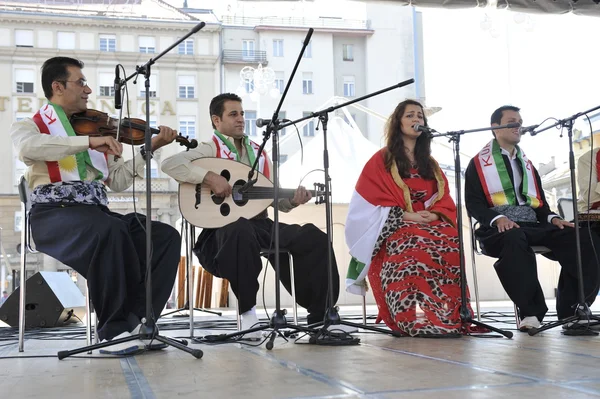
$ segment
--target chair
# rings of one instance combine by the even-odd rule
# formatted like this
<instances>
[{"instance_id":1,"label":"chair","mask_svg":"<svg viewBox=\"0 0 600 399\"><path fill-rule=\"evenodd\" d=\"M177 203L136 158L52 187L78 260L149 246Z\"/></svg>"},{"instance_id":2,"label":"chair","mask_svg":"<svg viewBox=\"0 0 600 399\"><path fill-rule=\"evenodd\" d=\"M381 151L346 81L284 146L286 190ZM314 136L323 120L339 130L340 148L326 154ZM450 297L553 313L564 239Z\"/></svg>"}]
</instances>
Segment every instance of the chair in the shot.
<instances>
[{"instance_id":1,"label":"chair","mask_svg":"<svg viewBox=\"0 0 600 399\"><path fill-rule=\"evenodd\" d=\"M471 249L472 247L471 255L475 296L477 316L478 321L481 321L480 303L479 299L478 284L476 266L475 254L480 255L487 255L482 247L480 247L474 233L477 227L478 223L474 218L470 218L470 224L469 224L471 236ZM550 249L544 246L530 246L534 253L542 255L551 253ZM516 304L514 304L515 316L517 329L520 329L520 321Z\"/></svg>"},{"instance_id":2,"label":"chair","mask_svg":"<svg viewBox=\"0 0 600 399\"><path fill-rule=\"evenodd\" d=\"M290 272L290 280L292 292L293 304L293 316L294 324L298 324L297 312L297 308L295 286L294 275L293 260L293 256L289 250L284 248L280 248L280 254L287 254L289 260ZM275 251L272 249L262 248L259 255L269 260L269 256L274 255ZM242 330L241 323L241 316L239 312L239 303L240 302L236 302L238 305L236 305L237 313L237 321L238 331ZM225 284L222 286L225 287Z\"/></svg>"},{"instance_id":3,"label":"chair","mask_svg":"<svg viewBox=\"0 0 600 399\"><path fill-rule=\"evenodd\" d=\"M559 214L563 219L569 221L573 221L574 219L573 210L572 205L573 207L573 199L571 198L559 198L557 202Z\"/></svg>"},{"instance_id":4,"label":"chair","mask_svg":"<svg viewBox=\"0 0 600 399\"><path fill-rule=\"evenodd\" d=\"M26 283L26 266L27 252L38 253L32 244L31 235L31 230L29 216L31 205L29 201L29 191L28 184L23 175L19 181L18 188L21 204L21 211L22 215L21 226L21 246L20 269L20 287L19 310L19 337L18 342L19 352L24 352L25 313ZM91 300L89 296L89 290L86 283L86 290L85 294L86 300L86 336L87 346L91 345L92 338L91 325ZM97 342L96 322L94 323L94 337Z\"/></svg>"}]
</instances>

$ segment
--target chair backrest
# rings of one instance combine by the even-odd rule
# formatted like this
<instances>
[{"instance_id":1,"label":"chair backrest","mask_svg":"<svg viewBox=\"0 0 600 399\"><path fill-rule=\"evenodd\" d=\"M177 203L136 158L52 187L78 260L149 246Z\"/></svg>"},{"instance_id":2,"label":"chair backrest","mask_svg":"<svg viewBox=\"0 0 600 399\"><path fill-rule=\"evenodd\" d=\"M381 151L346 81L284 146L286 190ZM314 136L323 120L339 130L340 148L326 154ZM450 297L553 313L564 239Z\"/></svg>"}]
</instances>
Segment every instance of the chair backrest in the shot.
<instances>
[{"instance_id":1,"label":"chair backrest","mask_svg":"<svg viewBox=\"0 0 600 399\"><path fill-rule=\"evenodd\" d=\"M574 219L573 208L573 199L571 198L559 198L557 202L558 206L559 215L564 219L568 221L572 221Z\"/></svg>"},{"instance_id":2,"label":"chair backrest","mask_svg":"<svg viewBox=\"0 0 600 399\"><path fill-rule=\"evenodd\" d=\"M478 255L482 255L483 253L478 241L475 236L475 230L477 229L477 225L479 224L475 218L471 217L470 218L470 224L469 224L471 236L471 246L474 252Z\"/></svg>"},{"instance_id":3,"label":"chair backrest","mask_svg":"<svg viewBox=\"0 0 600 399\"><path fill-rule=\"evenodd\" d=\"M28 183L24 176L21 176L19 180L18 187L19 194L21 203L26 206L25 207L27 211L28 211L30 207L29 196L29 190Z\"/></svg>"}]
</instances>

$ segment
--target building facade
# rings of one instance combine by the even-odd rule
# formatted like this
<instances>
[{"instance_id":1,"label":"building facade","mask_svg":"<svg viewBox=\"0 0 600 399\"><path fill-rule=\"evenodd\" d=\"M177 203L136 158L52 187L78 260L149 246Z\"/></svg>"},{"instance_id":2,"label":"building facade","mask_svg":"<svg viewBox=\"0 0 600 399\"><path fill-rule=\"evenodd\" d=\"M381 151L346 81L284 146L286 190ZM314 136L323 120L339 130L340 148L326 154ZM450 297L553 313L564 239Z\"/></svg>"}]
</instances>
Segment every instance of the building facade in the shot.
<instances>
[{"instance_id":1,"label":"building facade","mask_svg":"<svg viewBox=\"0 0 600 399\"><path fill-rule=\"evenodd\" d=\"M360 19L319 17L312 4L290 17L256 8L242 12L235 8L223 11L195 8L206 3L189 1L184 4L159 0L122 0L73 2L65 1L61 5L53 1L41 2L20 1L8 2L0 12L0 71L4 84L0 86L0 126L4 126L4 134L0 136L0 167L4 172L0 184L0 221L3 253L2 286L10 289L11 270L18 270L21 215L17 184L26 166L18 160L8 133L12 122L32 115L46 102L40 82L40 68L46 59L56 56L67 56L81 59L85 64L84 73L92 90L88 107L119 117L114 102L115 65L121 64L125 69L120 78L133 74L138 66L166 50L201 21L207 22L203 29L172 49L152 66L150 81L150 126L166 125L177 129L182 135L202 141L210 139L212 132L208 110L210 99L220 92L236 92L242 96L246 113L246 131L256 141L261 142L261 130L255 126L256 119L271 117L290 78L308 28L313 27L315 31L301 61L280 113L280 118L295 120L322 109L334 96L351 100L413 77L418 82L362 102L382 115L389 116L398 102L408 97L423 100L422 50L420 44L420 18L413 8L389 4L367 4ZM176 182L161 173L159 166L161 160L184 149L174 143L157 151L152 162L152 218L175 226L180 217ZM139 179L132 188L120 193L110 193L111 210L123 213L135 211L146 214L145 180ZM127 97L123 101L123 117L146 119L144 77L129 80ZM352 108L344 116L357 125L365 137L378 145L382 142L384 121ZM281 163L300 149L295 127L289 127L281 132ZM64 270L65 266L44 255L34 253L28 257L28 275L38 270ZM267 86L259 89L260 80L239 78L243 67L272 69L273 75ZM305 144L315 136L318 128L316 119L297 124L299 134ZM335 245L337 258L346 259L343 235L338 235L343 240ZM136 149L126 146L124 157L130 158ZM345 264L340 263L340 274L345 275Z\"/></svg>"},{"instance_id":2,"label":"building facade","mask_svg":"<svg viewBox=\"0 0 600 399\"><path fill-rule=\"evenodd\" d=\"M0 73L4 82L0 87L0 124L5 132L0 138L0 167L4 172L0 181L0 221L2 229L2 243L7 261L3 266L2 281L4 287L8 288L12 270L19 262L17 246L20 241L20 227L21 213L17 185L26 165L18 160L9 135L9 128L14 121L31 116L46 102L40 82L40 69L46 59L56 56L66 56L81 59L85 64L83 71L92 90L88 107L117 117L114 101L115 65L122 64L127 77L136 71L135 67L144 64L184 36L201 21L161 2L141 1L133 4L117 4L113 2L111 7L89 4L80 7L47 5L30 6L26 3L16 3L0 11ZM208 120L208 105L211 98L219 91L220 25L213 15L202 30L171 50L151 67L150 86L150 126L166 125L174 128L191 138L196 138L200 122ZM174 225L179 218L176 187L167 176L163 175L157 166L163 158L179 151L175 143L158 151L152 163L152 218ZM109 193L111 208L117 212L146 212L145 180L139 179L131 189L120 193ZM129 81L124 99L123 116L145 120L145 87L144 76ZM46 256L32 254L29 258L29 275L39 269L59 270L65 267ZM135 149L125 146L124 157L130 159Z\"/></svg>"}]
</instances>

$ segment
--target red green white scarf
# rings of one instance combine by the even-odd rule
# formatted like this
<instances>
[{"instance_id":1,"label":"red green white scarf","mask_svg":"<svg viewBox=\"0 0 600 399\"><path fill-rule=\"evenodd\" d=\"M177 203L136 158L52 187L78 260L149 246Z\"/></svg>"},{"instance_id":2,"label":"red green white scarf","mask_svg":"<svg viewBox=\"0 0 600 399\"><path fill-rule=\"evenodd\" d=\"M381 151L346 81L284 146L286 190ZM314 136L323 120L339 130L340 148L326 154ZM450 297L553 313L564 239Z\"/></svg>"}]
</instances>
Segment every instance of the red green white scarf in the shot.
<instances>
[{"instance_id":1,"label":"red green white scarf","mask_svg":"<svg viewBox=\"0 0 600 399\"><path fill-rule=\"evenodd\" d=\"M215 143L217 151L217 157L231 160L240 161L240 157L234 143L227 139L226 137L216 130L214 130L213 141ZM248 136L244 136L242 140L248 156L251 166L255 162L260 146L248 138ZM270 174L268 158L266 152L263 150L262 154L259 159L258 168L259 172L270 179Z\"/></svg>"},{"instance_id":2,"label":"red green white scarf","mask_svg":"<svg viewBox=\"0 0 600 399\"><path fill-rule=\"evenodd\" d=\"M514 186L511 180L506 166L503 159L501 148L496 140L492 139L480 152L475 158L475 165L485 194L489 205L492 207L506 205L511 205L515 206L519 205L516 195ZM533 165L521 149L517 145L516 150L517 161L521 164L523 172L522 190L521 194L526 201L527 205L533 208L541 207L543 203L540 193L540 189L535 178Z\"/></svg>"},{"instance_id":3,"label":"red green white scarf","mask_svg":"<svg viewBox=\"0 0 600 399\"><path fill-rule=\"evenodd\" d=\"M94 180L106 181L109 176L106 154L89 148L88 150L69 156L57 161L46 161L50 179L52 183L64 181L85 181L91 179L87 179L87 165L98 171ZM63 137L76 136L67 116L61 107L55 104L47 103L32 117L42 134L47 134L58 137Z\"/></svg>"}]
</instances>

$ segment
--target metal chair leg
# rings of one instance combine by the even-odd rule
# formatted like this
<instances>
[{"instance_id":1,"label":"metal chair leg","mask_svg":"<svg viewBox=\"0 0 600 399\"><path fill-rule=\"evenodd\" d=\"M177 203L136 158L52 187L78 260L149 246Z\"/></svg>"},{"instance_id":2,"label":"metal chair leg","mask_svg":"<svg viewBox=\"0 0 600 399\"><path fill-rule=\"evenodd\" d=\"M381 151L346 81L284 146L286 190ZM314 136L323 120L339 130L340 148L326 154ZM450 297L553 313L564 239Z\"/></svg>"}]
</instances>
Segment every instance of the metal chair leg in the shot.
<instances>
[{"instance_id":1,"label":"metal chair leg","mask_svg":"<svg viewBox=\"0 0 600 399\"><path fill-rule=\"evenodd\" d=\"M21 233L21 250L20 281L19 316L19 327L18 348L19 352L24 352L24 341L25 319L25 308L26 286L26 255L28 247L26 240L27 234L28 224L27 220L28 218L26 206L22 202L21 210L22 214Z\"/></svg>"},{"instance_id":2,"label":"metal chair leg","mask_svg":"<svg viewBox=\"0 0 600 399\"><path fill-rule=\"evenodd\" d=\"M366 325L367 323L366 312L366 294L362 296L362 307L363 325L367 326Z\"/></svg>"},{"instance_id":3,"label":"metal chair leg","mask_svg":"<svg viewBox=\"0 0 600 399\"><path fill-rule=\"evenodd\" d=\"M242 329L241 314L240 316L239 302L236 297L236 305L235 310L236 308L237 327L238 331L241 331Z\"/></svg>"},{"instance_id":4,"label":"metal chair leg","mask_svg":"<svg viewBox=\"0 0 600 399\"><path fill-rule=\"evenodd\" d=\"M516 304L512 303L514 304L515 317L516 325L517 329L520 329L520 321L518 312L518 308L517 308Z\"/></svg>"},{"instance_id":5,"label":"metal chair leg","mask_svg":"<svg viewBox=\"0 0 600 399\"><path fill-rule=\"evenodd\" d=\"M91 319L92 321L91 312L89 289L86 281L86 290L85 294L86 306L86 346L90 346L92 343L92 330ZM92 352L91 350L86 353L91 354Z\"/></svg>"},{"instance_id":6,"label":"metal chair leg","mask_svg":"<svg viewBox=\"0 0 600 399\"><path fill-rule=\"evenodd\" d=\"M188 300L189 314L190 336L193 340L194 334L194 297L192 265L193 249L193 242L195 238L195 226L191 225L184 218L184 222L186 225L186 233L190 233L186 244L187 248L186 261L186 270L188 282Z\"/></svg>"},{"instance_id":7,"label":"metal chair leg","mask_svg":"<svg viewBox=\"0 0 600 399\"><path fill-rule=\"evenodd\" d=\"M296 294L295 285L294 274L293 259L292 255L289 251L288 254L290 269L290 276L291 286L293 301L293 316L294 324L298 325L297 309Z\"/></svg>"}]
</instances>

